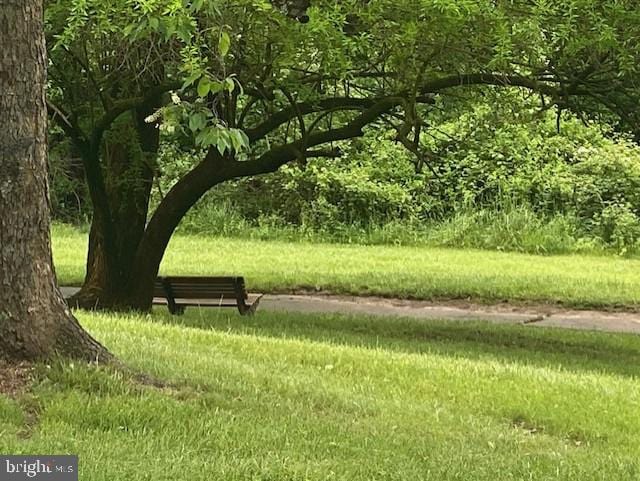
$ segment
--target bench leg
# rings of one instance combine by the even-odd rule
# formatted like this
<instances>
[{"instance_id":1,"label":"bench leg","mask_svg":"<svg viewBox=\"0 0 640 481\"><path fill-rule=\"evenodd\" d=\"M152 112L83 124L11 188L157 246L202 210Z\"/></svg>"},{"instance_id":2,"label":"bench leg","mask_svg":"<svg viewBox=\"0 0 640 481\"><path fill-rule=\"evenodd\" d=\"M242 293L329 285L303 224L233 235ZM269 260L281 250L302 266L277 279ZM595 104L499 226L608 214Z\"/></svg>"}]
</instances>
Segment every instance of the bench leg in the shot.
<instances>
[{"instance_id":1,"label":"bench leg","mask_svg":"<svg viewBox=\"0 0 640 481\"><path fill-rule=\"evenodd\" d=\"M253 316L255 313L262 297L262 295L261 295L250 305L245 304L244 302L240 303L238 303L238 309L241 315L245 316Z\"/></svg>"},{"instance_id":2,"label":"bench leg","mask_svg":"<svg viewBox=\"0 0 640 481\"><path fill-rule=\"evenodd\" d=\"M169 306L169 310L172 315L183 315L186 309L186 306L178 305L172 305L174 306Z\"/></svg>"}]
</instances>

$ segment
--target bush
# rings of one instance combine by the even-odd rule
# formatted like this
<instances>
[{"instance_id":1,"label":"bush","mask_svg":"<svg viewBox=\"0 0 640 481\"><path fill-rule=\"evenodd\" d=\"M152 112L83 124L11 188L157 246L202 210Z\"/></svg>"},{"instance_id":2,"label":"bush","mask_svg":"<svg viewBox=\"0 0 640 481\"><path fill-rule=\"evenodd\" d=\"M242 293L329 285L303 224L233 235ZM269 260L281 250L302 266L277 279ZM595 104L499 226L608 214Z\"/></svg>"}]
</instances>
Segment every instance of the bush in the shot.
<instances>
[{"instance_id":1,"label":"bush","mask_svg":"<svg viewBox=\"0 0 640 481\"><path fill-rule=\"evenodd\" d=\"M611 204L606 207L594 217L594 223L595 229L599 236L606 244L614 247L618 253L623 255L630 251L632 252L640 250L640 219L637 214L632 211L631 207L627 204Z\"/></svg>"}]
</instances>

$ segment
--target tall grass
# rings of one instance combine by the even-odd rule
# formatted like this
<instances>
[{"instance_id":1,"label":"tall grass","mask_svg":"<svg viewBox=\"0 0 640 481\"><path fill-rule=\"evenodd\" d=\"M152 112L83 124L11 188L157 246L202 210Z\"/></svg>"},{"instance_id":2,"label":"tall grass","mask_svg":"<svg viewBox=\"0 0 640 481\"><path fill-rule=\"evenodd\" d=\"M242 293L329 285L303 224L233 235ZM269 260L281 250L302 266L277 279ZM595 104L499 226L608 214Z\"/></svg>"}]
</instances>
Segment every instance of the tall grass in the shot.
<instances>
[{"instance_id":1,"label":"tall grass","mask_svg":"<svg viewBox=\"0 0 640 481\"><path fill-rule=\"evenodd\" d=\"M491 210L469 211L457 214L452 218L436 225L429 231L428 244L436 246L485 249L542 254L585 253L602 253L605 249L597 239L584 238L576 219L569 215L559 214L549 218L541 217L528 208L521 207L495 211Z\"/></svg>"},{"instance_id":2,"label":"tall grass","mask_svg":"<svg viewBox=\"0 0 640 481\"><path fill-rule=\"evenodd\" d=\"M262 217L253 222L242 217L230 204L225 202L215 205L207 204L206 208L197 209L185 218L180 227L180 232L244 239L323 243L339 243L369 245L392 245L467 248L540 254L571 254L576 253L601 255L618 253L614 248L606 246L602 240L583 231L580 220L569 214L557 214L551 217L542 216L528 207L508 205L500 208L475 210L471 208L459 209L453 217L444 220L406 221L391 221L383 224L364 226L353 224L332 224L324 226L296 225L287 224L277 217ZM637 256L640 252L640 245L624 250L625 256Z\"/></svg>"}]
</instances>

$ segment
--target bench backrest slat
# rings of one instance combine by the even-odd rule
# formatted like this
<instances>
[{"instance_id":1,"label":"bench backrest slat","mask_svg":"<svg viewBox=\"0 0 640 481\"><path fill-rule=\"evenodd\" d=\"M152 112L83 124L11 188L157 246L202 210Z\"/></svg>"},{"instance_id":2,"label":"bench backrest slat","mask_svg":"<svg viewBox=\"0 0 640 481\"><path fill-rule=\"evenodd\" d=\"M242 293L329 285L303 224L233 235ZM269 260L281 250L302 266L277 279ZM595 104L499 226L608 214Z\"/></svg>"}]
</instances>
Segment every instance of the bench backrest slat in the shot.
<instances>
[{"instance_id":1,"label":"bench backrest slat","mask_svg":"<svg viewBox=\"0 0 640 481\"><path fill-rule=\"evenodd\" d=\"M235 298L239 295L246 300L247 296L243 277L199 277L171 276L169 277L159 277L156 281L154 287L154 297L165 297L167 285L169 288L174 299L204 299Z\"/></svg>"}]
</instances>

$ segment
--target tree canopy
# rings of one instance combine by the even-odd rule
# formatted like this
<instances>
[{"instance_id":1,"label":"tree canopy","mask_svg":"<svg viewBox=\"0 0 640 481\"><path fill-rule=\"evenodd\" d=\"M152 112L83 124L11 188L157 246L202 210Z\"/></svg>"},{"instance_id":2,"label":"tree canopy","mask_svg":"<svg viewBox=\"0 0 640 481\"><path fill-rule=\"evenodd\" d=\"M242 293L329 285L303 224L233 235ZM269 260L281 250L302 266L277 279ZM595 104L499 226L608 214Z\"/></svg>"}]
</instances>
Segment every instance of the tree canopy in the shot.
<instances>
[{"instance_id":1,"label":"tree canopy","mask_svg":"<svg viewBox=\"0 0 640 481\"><path fill-rule=\"evenodd\" d=\"M412 152L417 166L428 165L433 155L423 137L431 131L430 118L449 104L441 100L488 88L519 88L540 99L540 109L569 109L587 119L605 118L637 134L637 68L639 56L640 15L633 1L573 0L548 1L442 0L403 0L292 1L240 0L230 2L194 0L53 0L46 5L50 57L50 112L82 156L94 207L94 237L100 239L108 265L118 250L133 253L110 267L122 277L146 287L135 295L142 305L150 301L150 287L171 234L190 207L213 186L230 179L272 172L288 162L303 162L313 156L340 157L340 142L362 136L368 128L394 129L396 140ZM153 214L148 214L150 185L161 172L156 155L160 141L175 142L195 151L193 168L170 190ZM122 221L136 217L133 239L122 240ZM124 142L123 131L131 132L130 141ZM119 147L121 160L114 160Z\"/></svg>"}]
</instances>

